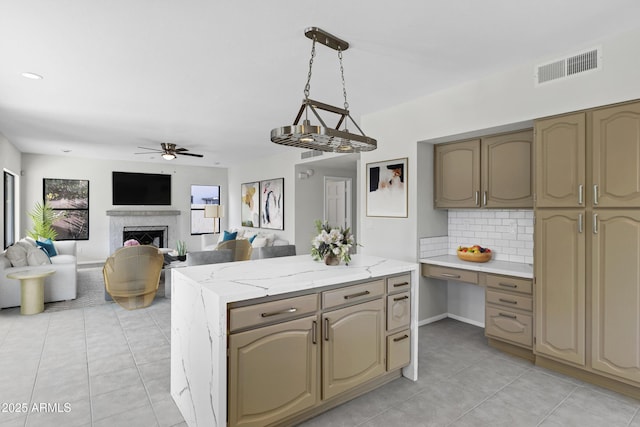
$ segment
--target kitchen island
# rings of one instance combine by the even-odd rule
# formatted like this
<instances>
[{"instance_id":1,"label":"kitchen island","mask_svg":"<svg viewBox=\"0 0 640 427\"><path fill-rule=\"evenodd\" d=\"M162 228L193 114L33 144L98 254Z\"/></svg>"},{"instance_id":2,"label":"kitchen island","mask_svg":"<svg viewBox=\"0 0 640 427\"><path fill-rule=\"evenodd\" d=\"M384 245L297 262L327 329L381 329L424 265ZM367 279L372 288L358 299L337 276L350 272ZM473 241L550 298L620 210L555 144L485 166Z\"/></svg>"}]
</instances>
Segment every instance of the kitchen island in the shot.
<instances>
[{"instance_id":1,"label":"kitchen island","mask_svg":"<svg viewBox=\"0 0 640 427\"><path fill-rule=\"evenodd\" d=\"M342 304L352 311L359 297L368 300L360 305L365 306L377 303L390 310L396 299L400 303L410 301L410 315L407 309L407 330L399 336L389 323L396 313L387 316L382 329L383 347L390 341L389 349L403 338L410 343L406 363L402 364L402 376L417 381L417 340L418 264L363 255L355 255L349 265L330 266L314 261L308 254L298 256L188 267L172 270L171 359L171 393L188 426L226 426L228 417L228 388L234 387L233 380L227 381L230 369L228 365L230 328L229 314L237 306L245 310L253 304L264 306L284 301L288 298L299 300L317 298L318 303L312 317L298 318L295 322L322 317L323 329L329 322L328 316L341 310L323 310L339 298L338 307ZM329 336L340 331L316 330L315 320L312 330L305 339L310 343L322 340L322 351L329 347ZM318 395L312 407L318 407L327 396L328 388L322 378L322 392L320 384L314 385L309 393ZM404 294L394 293L393 286L407 286ZM382 356L384 363L396 357L394 352ZM342 289L357 289L356 293L341 295ZM336 381L329 385L339 388L343 385ZM263 319L272 313L262 313ZM321 369L324 376L328 369ZM298 310L291 307L287 312ZM319 371L314 377L321 378ZM370 385L376 381L366 380ZM243 324L237 327L242 332ZM281 384L272 384L277 389ZM323 351L322 358L327 358Z\"/></svg>"}]
</instances>

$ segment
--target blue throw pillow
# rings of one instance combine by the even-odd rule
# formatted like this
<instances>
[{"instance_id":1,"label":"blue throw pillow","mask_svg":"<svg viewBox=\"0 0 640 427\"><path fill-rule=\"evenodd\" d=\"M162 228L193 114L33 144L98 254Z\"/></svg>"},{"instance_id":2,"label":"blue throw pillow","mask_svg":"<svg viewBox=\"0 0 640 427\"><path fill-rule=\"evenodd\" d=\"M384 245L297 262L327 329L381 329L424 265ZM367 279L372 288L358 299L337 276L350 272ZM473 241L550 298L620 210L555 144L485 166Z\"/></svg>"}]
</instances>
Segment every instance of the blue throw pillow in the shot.
<instances>
[{"instance_id":1,"label":"blue throw pillow","mask_svg":"<svg viewBox=\"0 0 640 427\"><path fill-rule=\"evenodd\" d=\"M248 238L249 243L252 244L254 240L257 236L257 234L254 235Z\"/></svg>"},{"instance_id":2,"label":"blue throw pillow","mask_svg":"<svg viewBox=\"0 0 640 427\"><path fill-rule=\"evenodd\" d=\"M235 232L229 232L225 230L224 233L223 237L223 241L235 240L237 236L237 231Z\"/></svg>"},{"instance_id":3,"label":"blue throw pillow","mask_svg":"<svg viewBox=\"0 0 640 427\"><path fill-rule=\"evenodd\" d=\"M57 255L57 252L53 243L48 237L47 239L40 241L42 240L38 240L37 239L36 244L44 250L50 258Z\"/></svg>"}]
</instances>

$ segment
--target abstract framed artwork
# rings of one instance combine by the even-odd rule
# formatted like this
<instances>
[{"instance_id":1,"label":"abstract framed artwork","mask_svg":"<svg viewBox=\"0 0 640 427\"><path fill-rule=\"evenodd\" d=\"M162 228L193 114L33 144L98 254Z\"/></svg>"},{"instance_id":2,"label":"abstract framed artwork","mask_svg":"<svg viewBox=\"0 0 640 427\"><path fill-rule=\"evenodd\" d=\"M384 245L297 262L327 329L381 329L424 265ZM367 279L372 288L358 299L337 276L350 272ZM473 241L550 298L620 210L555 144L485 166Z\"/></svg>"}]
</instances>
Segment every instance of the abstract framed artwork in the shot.
<instances>
[{"instance_id":1,"label":"abstract framed artwork","mask_svg":"<svg viewBox=\"0 0 640 427\"><path fill-rule=\"evenodd\" d=\"M260 206L259 197L260 193L259 188L259 182L252 182L241 184L241 223L243 227L259 227L260 223Z\"/></svg>"},{"instance_id":2,"label":"abstract framed artwork","mask_svg":"<svg viewBox=\"0 0 640 427\"><path fill-rule=\"evenodd\" d=\"M284 178L278 178L276 179L264 180L260 182L260 227L271 229L284 230Z\"/></svg>"},{"instance_id":3,"label":"abstract framed artwork","mask_svg":"<svg viewBox=\"0 0 640 427\"><path fill-rule=\"evenodd\" d=\"M63 179L55 179L43 178L43 199L57 214L57 219L53 222L53 227L57 234L56 240L89 240L89 180Z\"/></svg>"},{"instance_id":4,"label":"abstract framed artwork","mask_svg":"<svg viewBox=\"0 0 640 427\"><path fill-rule=\"evenodd\" d=\"M372 163L368 163L366 167L367 186L366 203L366 215L373 217L408 217L408 209L407 172L408 158L402 158L391 160Z\"/></svg>"}]
</instances>

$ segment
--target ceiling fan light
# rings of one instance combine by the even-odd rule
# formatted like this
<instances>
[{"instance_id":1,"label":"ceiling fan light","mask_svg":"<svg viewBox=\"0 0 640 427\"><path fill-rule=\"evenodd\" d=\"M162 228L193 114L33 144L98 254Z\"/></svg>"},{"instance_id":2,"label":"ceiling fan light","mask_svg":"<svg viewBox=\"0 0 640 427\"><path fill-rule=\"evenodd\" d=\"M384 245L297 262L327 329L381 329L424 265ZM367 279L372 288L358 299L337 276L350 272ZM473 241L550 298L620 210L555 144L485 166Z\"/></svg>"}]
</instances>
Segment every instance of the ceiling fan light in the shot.
<instances>
[{"instance_id":1,"label":"ceiling fan light","mask_svg":"<svg viewBox=\"0 0 640 427\"><path fill-rule=\"evenodd\" d=\"M171 153L163 153L162 156L165 160L172 160L176 158L176 155Z\"/></svg>"}]
</instances>

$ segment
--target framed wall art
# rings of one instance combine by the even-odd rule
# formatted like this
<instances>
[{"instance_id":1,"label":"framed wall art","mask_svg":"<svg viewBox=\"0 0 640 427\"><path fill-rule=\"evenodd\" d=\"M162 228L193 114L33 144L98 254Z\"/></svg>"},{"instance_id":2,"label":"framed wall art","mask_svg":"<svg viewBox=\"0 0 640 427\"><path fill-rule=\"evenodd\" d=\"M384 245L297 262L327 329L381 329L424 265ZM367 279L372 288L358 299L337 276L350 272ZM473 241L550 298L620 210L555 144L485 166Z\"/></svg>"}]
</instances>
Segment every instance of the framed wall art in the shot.
<instances>
[{"instance_id":1,"label":"framed wall art","mask_svg":"<svg viewBox=\"0 0 640 427\"><path fill-rule=\"evenodd\" d=\"M89 240L89 180L63 179L55 179L43 178L43 199L57 214L57 219L53 222L53 227L57 233L56 240Z\"/></svg>"},{"instance_id":2,"label":"framed wall art","mask_svg":"<svg viewBox=\"0 0 640 427\"><path fill-rule=\"evenodd\" d=\"M271 229L284 230L284 178L279 178L261 181L259 189L260 195L260 227Z\"/></svg>"},{"instance_id":3,"label":"framed wall art","mask_svg":"<svg viewBox=\"0 0 640 427\"><path fill-rule=\"evenodd\" d=\"M260 191L259 192L260 187L259 182L250 182L241 184L241 223L243 227L259 227L260 223L260 203L259 199Z\"/></svg>"},{"instance_id":4,"label":"framed wall art","mask_svg":"<svg viewBox=\"0 0 640 427\"><path fill-rule=\"evenodd\" d=\"M408 159L406 158L392 160L372 163L368 163L366 167L367 186L366 203L366 215L373 217L408 217L407 169Z\"/></svg>"}]
</instances>

